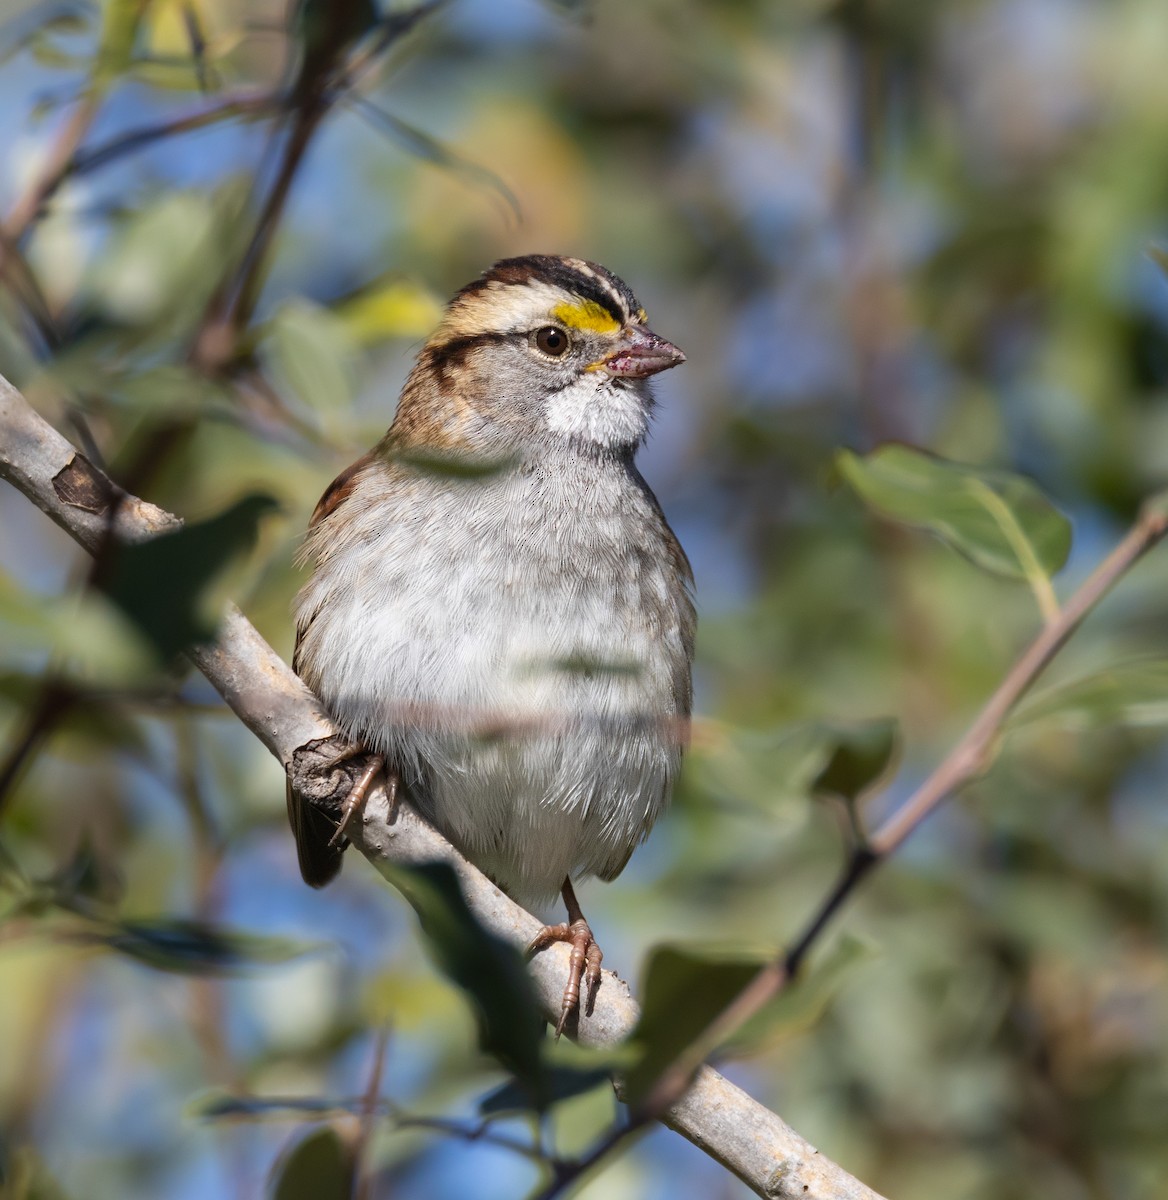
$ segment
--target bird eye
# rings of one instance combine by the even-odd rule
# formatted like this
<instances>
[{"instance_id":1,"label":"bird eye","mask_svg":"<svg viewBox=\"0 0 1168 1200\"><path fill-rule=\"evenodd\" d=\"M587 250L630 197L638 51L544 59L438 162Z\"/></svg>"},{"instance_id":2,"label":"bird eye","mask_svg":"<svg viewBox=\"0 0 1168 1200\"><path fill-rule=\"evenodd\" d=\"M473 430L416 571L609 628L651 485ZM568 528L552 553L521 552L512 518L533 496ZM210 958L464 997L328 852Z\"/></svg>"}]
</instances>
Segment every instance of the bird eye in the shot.
<instances>
[{"instance_id":1,"label":"bird eye","mask_svg":"<svg viewBox=\"0 0 1168 1200\"><path fill-rule=\"evenodd\" d=\"M536 331L534 338L536 347L542 352L553 357L560 357L569 349L569 338L563 330L555 326L545 326Z\"/></svg>"}]
</instances>

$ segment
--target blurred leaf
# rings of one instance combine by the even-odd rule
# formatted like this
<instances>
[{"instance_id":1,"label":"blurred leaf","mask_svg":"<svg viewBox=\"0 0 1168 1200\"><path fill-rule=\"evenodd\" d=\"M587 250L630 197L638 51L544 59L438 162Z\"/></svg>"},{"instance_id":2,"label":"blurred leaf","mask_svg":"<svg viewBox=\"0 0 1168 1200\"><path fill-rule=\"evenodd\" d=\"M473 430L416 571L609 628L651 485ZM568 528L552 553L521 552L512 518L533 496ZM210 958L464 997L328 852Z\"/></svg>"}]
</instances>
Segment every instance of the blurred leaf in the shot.
<instances>
[{"instance_id":1,"label":"blurred leaf","mask_svg":"<svg viewBox=\"0 0 1168 1200\"><path fill-rule=\"evenodd\" d=\"M0 1195L6 1200L70 1200L70 1193L65 1191L51 1173L49 1167L31 1147L10 1139L9 1130L0 1129Z\"/></svg>"},{"instance_id":2,"label":"blurred leaf","mask_svg":"<svg viewBox=\"0 0 1168 1200\"><path fill-rule=\"evenodd\" d=\"M332 311L303 299L297 299L282 306L266 326L264 348L265 357L281 382L312 410L328 413L349 408L352 398L356 348L345 322Z\"/></svg>"},{"instance_id":3,"label":"blurred leaf","mask_svg":"<svg viewBox=\"0 0 1168 1200\"><path fill-rule=\"evenodd\" d=\"M768 731L707 723L696 737L688 770L709 795L775 812L785 803L805 800L816 793L828 792L852 799L884 774L898 741L896 720L883 718L865 722L847 723L805 721L787 724Z\"/></svg>"},{"instance_id":4,"label":"blurred leaf","mask_svg":"<svg viewBox=\"0 0 1168 1200\"><path fill-rule=\"evenodd\" d=\"M120 900L124 889L123 882L116 869L97 854L92 838L85 832L71 858L41 884L66 901L75 897L104 906L112 906Z\"/></svg>"},{"instance_id":5,"label":"blurred leaf","mask_svg":"<svg viewBox=\"0 0 1168 1200\"><path fill-rule=\"evenodd\" d=\"M56 674L68 697L56 718L54 727L58 735L70 735L78 741L80 750L91 752L96 748L107 752L120 751L140 757L144 756L147 746L143 731L137 722L107 696L88 696L82 687L75 687L67 664ZM9 671L0 673L0 699L8 702L18 709L27 709L39 699L46 685L45 676Z\"/></svg>"},{"instance_id":6,"label":"blurred leaf","mask_svg":"<svg viewBox=\"0 0 1168 1200\"><path fill-rule=\"evenodd\" d=\"M102 25L93 74L94 81L99 85L108 84L124 72L131 62L138 33L142 20L150 6L151 0L104 0L102 7Z\"/></svg>"},{"instance_id":7,"label":"blurred leaf","mask_svg":"<svg viewBox=\"0 0 1168 1200\"><path fill-rule=\"evenodd\" d=\"M38 37L29 42L28 49L35 62L40 66L57 69L84 70L91 62L88 56L65 51L49 40ZM47 100L37 114L41 117L62 106L62 101Z\"/></svg>"},{"instance_id":8,"label":"blurred leaf","mask_svg":"<svg viewBox=\"0 0 1168 1200\"><path fill-rule=\"evenodd\" d=\"M345 324L351 337L362 346L372 345L389 338L417 338L427 336L439 322L443 312L441 302L429 291L417 283L402 279L390 279L356 293L337 306L335 313Z\"/></svg>"},{"instance_id":9,"label":"blurred leaf","mask_svg":"<svg viewBox=\"0 0 1168 1200\"><path fill-rule=\"evenodd\" d=\"M99 944L155 969L180 974L205 975L235 972L259 965L284 962L316 950L317 946L288 939L247 934L227 930L198 921L167 918L151 921L121 921L104 933L80 933L74 940L87 944Z\"/></svg>"},{"instance_id":10,"label":"blurred leaf","mask_svg":"<svg viewBox=\"0 0 1168 1200\"><path fill-rule=\"evenodd\" d=\"M646 1097L663 1072L702 1034L709 1024L775 955L765 950L745 951L721 945L663 945L652 948L643 972L641 1016L631 1038L639 1056L624 1073L624 1098L633 1108Z\"/></svg>"},{"instance_id":11,"label":"blurred leaf","mask_svg":"<svg viewBox=\"0 0 1168 1200\"><path fill-rule=\"evenodd\" d=\"M812 790L853 800L879 779L887 770L897 746L898 726L895 719L885 718L850 725L830 724L821 727L834 745L827 762L812 783Z\"/></svg>"},{"instance_id":12,"label":"blurred leaf","mask_svg":"<svg viewBox=\"0 0 1168 1200\"><path fill-rule=\"evenodd\" d=\"M359 95L354 94L348 98L352 108L395 142L414 156L454 173L473 183L489 188L504 201L516 221L522 220L522 209L514 193L496 173L481 165L466 159L434 138L372 104Z\"/></svg>"},{"instance_id":13,"label":"blurred leaf","mask_svg":"<svg viewBox=\"0 0 1168 1200\"><path fill-rule=\"evenodd\" d=\"M557 659L549 660L542 666L536 666L536 670L549 670L560 673L591 678L598 676L611 676L623 678L636 678L643 674L644 668L641 662L634 658L614 659L603 659L579 653Z\"/></svg>"},{"instance_id":14,"label":"blurred leaf","mask_svg":"<svg viewBox=\"0 0 1168 1200\"><path fill-rule=\"evenodd\" d=\"M314 1097L265 1097L212 1091L195 1098L188 1107L188 1112L194 1117L209 1120L241 1118L285 1118L291 1114L306 1116L324 1117L351 1111L351 1106L342 1105L332 1100Z\"/></svg>"},{"instance_id":15,"label":"blurred leaf","mask_svg":"<svg viewBox=\"0 0 1168 1200\"><path fill-rule=\"evenodd\" d=\"M1168 660L1149 658L1108 667L1101 671L1045 690L1024 701L1011 719L1011 726L1018 726L1048 720L1083 730L1120 725L1147 727L1168 726Z\"/></svg>"},{"instance_id":16,"label":"blurred leaf","mask_svg":"<svg viewBox=\"0 0 1168 1200\"><path fill-rule=\"evenodd\" d=\"M643 974L642 1013L631 1040L639 1055L624 1075L625 1099L632 1107L645 1098L660 1077L701 1036L709 1025L775 956L774 951L735 949L722 944L694 944L659 945L651 951ZM760 1038L788 1034L807 1027L823 1011L849 968L868 954L864 945L854 938L840 938L827 956L812 966L732 1037L728 1044L736 1053L756 1045Z\"/></svg>"},{"instance_id":17,"label":"blurred leaf","mask_svg":"<svg viewBox=\"0 0 1168 1200\"><path fill-rule=\"evenodd\" d=\"M872 957L874 950L870 944L854 936L845 934L836 938L786 990L772 1001L725 1044L724 1053L738 1055L756 1052L763 1045L805 1032L817 1022L852 970L862 962Z\"/></svg>"},{"instance_id":18,"label":"blurred leaf","mask_svg":"<svg viewBox=\"0 0 1168 1200\"><path fill-rule=\"evenodd\" d=\"M323 1127L311 1131L281 1155L273 1169L271 1195L274 1200L350 1200L353 1193L355 1168L351 1153L332 1127Z\"/></svg>"},{"instance_id":19,"label":"blurred leaf","mask_svg":"<svg viewBox=\"0 0 1168 1200\"><path fill-rule=\"evenodd\" d=\"M725 724L705 723L695 734L686 772L707 795L725 803L744 804L774 813L782 806L792 807L810 795L813 781L822 771L831 753L831 746L822 727L810 721L780 726L772 730L754 730Z\"/></svg>"},{"instance_id":20,"label":"blurred leaf","mask_svg":"<svg viewBox=\"0 0 1168 1200\"><path fill-rule=\"evenodd\" d=\"M611 1080L611 1069L607 1067L583 1068L559 1066L546 1068L541 1077L541 1095L534 1096L531 1089L515 1078L510 1079L480 1099L478 1107L481 1116L491 1117L528 1112L533 1110L542 1111L559 1101L575 1097Z\"/></svg>"},{"instance_id":21,"label":"blurred leaf","mask_svg":"<svg viewBox=\"0 0 1168 1200\"><path fill-rule=\"evenodd\" d=\"M544 1040L541 1045L543 1063L538 1082L538 1090L518 1079L510 1079L482 1097L477 1106L483 1117L494 1117L506 1114L545 1110L555 1103L577 1097L602 1085L609 1086L614 1075L631 1060L626 1047L590 1048L567 1041Z\"/></svg>"},{"instance_id":22,"label":"blurred leaf","mask_svg":"<svg viewBox=\"0 0 1168 1200\"><path fill-rule=\"evenodd\" d=\"M37 4L5 23L0 34L0 66L23 49L34 49L53 33L83 33L89 28L86 5L80 1L66 0L62 3L50 4Z\"/></svg>"},{"instance_id":23,"label":"blurred leaf","mask_svg":"<svg viewBox=\"0 0 1168 1200\"><path fill-rule=\"evenodd\" d=\"M25 592L0 572L0 619L13 637L13 649L18 646L35 661L47 651L54 657L56 674L66 683L74 682L82 688L100 684L131 684L157 676L157 661L124 618L104 597L91 592L77 596L47 597ZM22 685L9 676L12 699L20 700Z\"/></svg>"},{"instance_id":24,"label":"blurred leaf","mask_svg":"<svg viewBox=\"0 0 1168 1200\"><path fill-rule=\"evenodd\" d=\"M111 245L96 259L88 282L96 304L114 320L155 327L175 315L190 319L210 293L217 279L221 257L226 251L221 200L195 191L171 191L120 217Z\"/></svg>"},{"instance_id":25,"label":"blurred leaf","mask_svg":"<svg viewBox=\"0 0 1168 1200\"><path fill-rule=\"evenodd\" d=\"M534 659L515 664L516 673L529 677L551 674L562 674L590 679L599 676L608 676L618 678L638 678L643 672L643 665L635 658L612 659L608 660L580 653L552 659Z\"/></svg>"},{"instance_id":26,"label":"blurred leaf","mask_svg":"<svg viewBox=\"0 0 1168 1200\"><path fill-rule=\"evenodd\" d=\"M112 379L103 394L123 403L131 410L137 409L155 415L164 414L168 420L189 417L235 414L237 406L229 388L184 364L170 364L140 369Z\"/></svg>"},{"instance_id":27,"label":"blurred leaf","mask_svg":"<svg viewBox=\"0 0 1168 1200\"><path fill-rule=\"evenodd\" d=\"M521 955L510 945L481 926L465 902L455 871L448 864L439 862L407 867L382 861L377 868L403 894L417 913L425 938L440 968L470 998L479 1022L481 1044L536 1095L544 1095L541 1054L544 1022Z\"/></svg>"},{"instance_id":28,"label":"blurred leaf","mask_svg":"<svg viewBox=\"0 0 1168 1200\"><path fill-rule=\"evenodd\" d=\"M146 85L163 90L216 92L219 88L220 82L217 73L208 71L198 63L188 59L170 59L157 57L138 59L127 72L129 78Z\"/></svg>"},{"instance_id":29,"label":"blurred leaf","mask_svg":"<svg viewBox=\"0 0 1168 1200\"><path fill-rule=\"evenodd\" d=\"M515 456L496 458L477 458L462 454L449 454L412 448L408 450L392 450L387 456L420 472L444 478L474 481L490 478L505 472L513 467L517 461Z\"/></svg>"},{"instance_id":30,"label":"blurred leaf","mask_svg":"<svg viewBox=\"0 0 1168 1200\"><path fill-rule=\"evenodd\" d=\"M884 445L863 458L842 450L836 460L841 473L869 505L888 518L933 531L977 565L1003 576L1030 580L1045 579L1063 567L1071 547L1070 523L1030 481L1007 473L977 469L936 458L901 445Z\"/></svg>"},{"instance_id":31,"label":"blurred leaf","mask_svg":"<svg viewBox=\"0 0 1168 1200\"><path fill-rule=\"evenodd\" d=\"M259 521L278 507L274 499L264 495L250 495L210 520L186 526L142 543L117 547L111 554L109 567L103 578L103 590L136 624L166 662L187 646L214 639L219 617L203 600L219 575L254 546Z\"/></svg>"},{"instance_id":32,"label":"blurred leaf","mask_svg":"<svg viewBox=\"0 0 1168 1200\"><path fill-rule=\"evenodd\" d=\"M378 10L373 0L295 0L292 16L292 32L301 52L300 76L302 80L313 78L333 65L349 47L374 28L378 20Z\"/></svg>"}]
</instances>

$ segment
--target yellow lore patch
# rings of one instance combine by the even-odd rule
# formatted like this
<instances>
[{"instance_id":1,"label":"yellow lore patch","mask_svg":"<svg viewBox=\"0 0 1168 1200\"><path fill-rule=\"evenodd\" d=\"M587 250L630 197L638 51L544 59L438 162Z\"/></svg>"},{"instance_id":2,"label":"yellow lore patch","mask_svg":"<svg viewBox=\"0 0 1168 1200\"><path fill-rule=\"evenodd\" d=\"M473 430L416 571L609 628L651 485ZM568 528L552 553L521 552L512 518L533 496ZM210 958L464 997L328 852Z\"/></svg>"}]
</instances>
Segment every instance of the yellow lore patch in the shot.
<instances>
[{"instance_id":1,"label":"yellow lore patch","mask_svg":"<svg viewBox=\"0 0 1168 1200\"><path fill-rule=\"evenodd\" d=\"M602 333L618 333L622 325L607 310L594 301L582 301L576 304L564 303L555 306L552 310L552 316L566 326L578 330Z\"/></svg>"}]
</instances>

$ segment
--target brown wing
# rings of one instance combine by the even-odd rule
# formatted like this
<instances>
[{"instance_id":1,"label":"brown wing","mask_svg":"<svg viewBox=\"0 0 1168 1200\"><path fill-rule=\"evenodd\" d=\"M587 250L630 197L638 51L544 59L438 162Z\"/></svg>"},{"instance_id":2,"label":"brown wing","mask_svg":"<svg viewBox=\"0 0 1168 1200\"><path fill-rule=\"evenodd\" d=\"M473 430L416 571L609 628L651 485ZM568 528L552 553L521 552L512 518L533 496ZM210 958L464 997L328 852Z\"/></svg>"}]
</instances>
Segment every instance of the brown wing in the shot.
<instances>
[{"instance_id":1,"label":"brown wing","mask_svg":"<svg viewBox=\"0 0 1168 1200\"><path fill-rule=\"evenodd\" d=\"M286 800L289 823L294 835L300 872L305 882L313 888L323 887L339 874L342 863L342 855L348 841L343 841L334 846L329 844L337 825L307 800L294 792L290 778L286 784Z\"/></svg>"},{"instance_id":2,"label":"brown wing","mask_svg":"<svg viewBox=\"0 0 1168 1200\"><path fill-rule=\"evenodd\" d=\"M340 872L346 841L329 845L337 826L326 814L295 792L289 779L286 784L286 799L288 818L296 843L299 867L303 880L314 888L324 887ZM315 508L309 523L310 529L334 512L351 494L361 471L373 458L372 450L342 471L326 490ZM311 616L308 621L298 626L292 668L299 673L301 641L312 620Z\"/></svg>"},{"instance_id":3,"label":"brown wing","mask_svg":"<svg viewBox=\"0 0 1168 1200\"><path fill-rule=\"evenodd\" d=\"M375 459L375 450L370 450L341 472L326 489L317 504L310 519L308 528L312 529L317 523L333 513L351 494L361 471Z\"/></svg>"}]
</instances>

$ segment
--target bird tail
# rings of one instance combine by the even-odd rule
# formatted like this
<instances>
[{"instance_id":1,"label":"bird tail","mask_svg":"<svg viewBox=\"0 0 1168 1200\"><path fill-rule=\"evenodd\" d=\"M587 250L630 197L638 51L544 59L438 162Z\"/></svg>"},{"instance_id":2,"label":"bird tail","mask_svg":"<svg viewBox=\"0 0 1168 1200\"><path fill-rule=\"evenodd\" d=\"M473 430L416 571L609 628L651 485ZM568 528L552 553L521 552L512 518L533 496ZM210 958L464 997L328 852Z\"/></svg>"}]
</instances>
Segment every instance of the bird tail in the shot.
<instances>
[{"instance_id":1,"label":"bird tail","mask_svg":"<svg viewBox=\"0 0 1168 1200\"><path fill-rule=\"evenodd\" d=\"M336 832L336 826L326 815L304 798L295 792L289 779L286 784L286 798L289 823L295 838L300 872L305 882L315 888L321 888L334 879L341 869L343 853L348 841L342 839L337 845L331 845L330 841Z\"/></svg>"}]
</instances>

